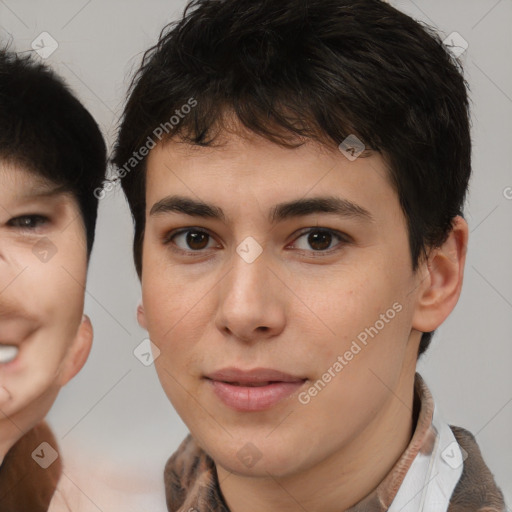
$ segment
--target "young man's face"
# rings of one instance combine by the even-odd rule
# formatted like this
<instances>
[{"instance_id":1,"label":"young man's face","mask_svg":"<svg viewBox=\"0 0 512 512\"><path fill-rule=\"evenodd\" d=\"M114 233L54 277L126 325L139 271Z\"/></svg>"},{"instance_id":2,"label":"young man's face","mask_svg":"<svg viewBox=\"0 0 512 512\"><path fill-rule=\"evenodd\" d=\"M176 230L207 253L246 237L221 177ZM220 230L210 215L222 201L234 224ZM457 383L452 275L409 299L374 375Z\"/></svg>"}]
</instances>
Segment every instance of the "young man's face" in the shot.
<instances>
[{"instance_id":1,"label":"young man's face","mask_svg":"<svg viewBox=\"0 0 512 512\"><path fill-rule=\"evenodd\" d=\"M81 324L87 263L85 232L76 201L68 194L52 191L57 188L18 166L0 161L0 421L2 436L9 425L15 424L25 431L42 418L49 409L60 387L79 370L88 353L92 336L90 325Z\"/></svg>"},{"instance_id":2,"label":"young man's face","mask_svg":"<svg viewBox=\"0 0 512 512\"><path fill-rule=\"evenodd\" d=\"M362 450L378 452L379 447L366 445L377 425L411 424L412 389L420 332L413 329L416 299L422 276L412 272L406 223L396 194L388 180L384 161L377 153L351 161L337 149L328 150L310 142L297 149L286 149L261 138L229 135L224 147L202 148L172 141L151 150L147 163L146 220L142 277L143 307L139 311L139 320L161 352L155 363L162 386L197 442L225 469L246 475L286 475L305 470L341 451L360 454ZM279 205L328 197L339 201L340 212L329 213ZM195 208L196 216L185 213L194 202L205 202L224 217L204 216L205 208ZM177 207L171 196L186 198L189 203Z\"/></svg>"}]
</instances>

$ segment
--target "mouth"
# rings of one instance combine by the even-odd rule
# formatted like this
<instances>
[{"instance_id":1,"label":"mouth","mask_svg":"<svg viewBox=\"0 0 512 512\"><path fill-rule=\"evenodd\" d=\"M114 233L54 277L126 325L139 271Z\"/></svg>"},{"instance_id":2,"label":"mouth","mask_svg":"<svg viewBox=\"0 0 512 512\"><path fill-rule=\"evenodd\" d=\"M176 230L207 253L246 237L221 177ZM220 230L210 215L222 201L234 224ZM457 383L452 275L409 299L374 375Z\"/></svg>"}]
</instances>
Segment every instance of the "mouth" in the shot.
<instances>
[{"instance_id":1,"label":"mouth","mask_svg":"<svg viewBox=\"0 0 512 512\"><path fill-rule=\"evenodd\" d=\"M245 383L239 382L233 382L219 381L227 384L242 387L262 387L281 382L282 381L275 381L257 382L259 383L253 382L249 382Z\"/></svg>"},{"instance_id":2,"label":"mouth","mask_svg":"<svg viewBox=\"0 0 512 512\"><path fill-rule=\"evenodd\" d=\"M11 362L15 360L19 352L19 347L14 345L0 344L0 364L6 364Z\"/></svg>"},{"instance_id":3,"label":"mouth","mask_svg":"<svg viewBox=\"0 0 512 512\"><path fill-rule=\"evenodd\" d=\"M224 404L233 409L246 412L255 411L261 411L272 408L284 399L295 393L306 382L306 378L271 369L259 368L244 371L236 368L227 368L209 374L205 377L212 387L215 394Z\"/></svg>"},{"instance_id":4,"label":"mouth","mask_svg":"<svg viewBox=\"0 0 512 512\"><path fill-rule=\"evenodd\" d=\"M24 346L28 344L30 339L41 325L37 319L31 318L23 313L18 314L17 312L5 311L5 306L0 303L0 367L7 371L15 371L19 370L20 359L23 358Z\"/></svg>"}]
</instances>

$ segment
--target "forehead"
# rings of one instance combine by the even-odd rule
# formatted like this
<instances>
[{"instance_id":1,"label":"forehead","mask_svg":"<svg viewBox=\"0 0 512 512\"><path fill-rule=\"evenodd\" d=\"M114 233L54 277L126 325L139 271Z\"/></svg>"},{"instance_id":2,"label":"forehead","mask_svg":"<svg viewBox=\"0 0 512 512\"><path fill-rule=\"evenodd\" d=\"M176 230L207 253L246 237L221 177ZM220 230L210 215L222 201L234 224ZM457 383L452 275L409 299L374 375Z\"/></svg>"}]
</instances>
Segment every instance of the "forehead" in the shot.
<instances>
[{"instance_id":1,"label":"forehead","mask_svg":"<svg viewBox=\"0 0 512 512\"><path fill-rule=\"evenodd\" d=\"M275 205L308 198L329 196L353 205L369 213L366 217L377 216L384 210L393 210L394 215L400 210L397 194L390 182L388 167L383 157L378 152L367 152L355 159L350 160L337 147L331 148L311 140L296 148L287 148L257 136L249 137L230 134L224 136L220 145L208 146L199 146L172 139L165 144L158 145L150 151L146 166L146 206L148 215L162 198L176 195L219 206L222 211L217 217L225 222L226 217L247 213L252 205L261 210L266 210L266 215L270 222L276 217Z\"/></svg>"},{"instance_id":2,"label":"forehead","mask_svg":"<svg viewBox=\"0 0 512 512\"><path fill-rule=\"evenodd\" d=\"M70 196L65 187L56 183L24 166L18 163L8 161L0 159L0 190L5 193L8 193L22 199L27 199L40 197L61 195L64 196Z\"/></svg>"}]
</instances>

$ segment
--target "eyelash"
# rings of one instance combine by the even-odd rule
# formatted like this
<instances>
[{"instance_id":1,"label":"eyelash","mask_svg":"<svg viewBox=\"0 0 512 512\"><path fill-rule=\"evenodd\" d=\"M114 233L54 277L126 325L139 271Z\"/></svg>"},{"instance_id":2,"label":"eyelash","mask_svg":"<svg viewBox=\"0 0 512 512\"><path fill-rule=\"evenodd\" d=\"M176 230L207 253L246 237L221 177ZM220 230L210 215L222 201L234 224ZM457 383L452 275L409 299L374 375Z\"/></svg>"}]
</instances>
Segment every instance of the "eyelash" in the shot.
<instances>
[{"instance_id":1,"label":"eyelash","mask_svg":"<svg viewBox=\"0 0 512 512\"><path fill-rule=\"evenodd\" d=\"M318 227L312 227L300 232L294 240L294 244L299 239L305 235L316 232L323 233L327 233L338 239L339 243L333 248L325 250L313 250L307 251L299 249L298 251L303 254L306 253L311 256L316 257L324 257L340 250L345 245L351 242L350 238L346 235L330 228ZM212 235L204 229L191 227L193 228L186 228L173 231L166 235L163 240L164 245L169 245L173 244L173 239L179 235L191 232L204 234L213 239ZM203 255L206 249L188 251L180 248L175 245L170 248L174 251L186 255L196 256Z\"/></svg>"},{"instance_id":2,"label":"eyelash","mask_svg":"<svg viewBox=\"0 0 512 512\"><path fill-rule=\"evenodd\" d=\"M42 224L47 224L49 220L47 217L37 214L31 214L27 215L24 215L10 219L8 222L9 226L23 230L27 230L32 231L38 228ZM33 221L35 219L38 221L36 226L32 225L31 226L23 225L16 225L17 223L16 221L24 220L29 219Z\"/></svg>"}]
</instances>

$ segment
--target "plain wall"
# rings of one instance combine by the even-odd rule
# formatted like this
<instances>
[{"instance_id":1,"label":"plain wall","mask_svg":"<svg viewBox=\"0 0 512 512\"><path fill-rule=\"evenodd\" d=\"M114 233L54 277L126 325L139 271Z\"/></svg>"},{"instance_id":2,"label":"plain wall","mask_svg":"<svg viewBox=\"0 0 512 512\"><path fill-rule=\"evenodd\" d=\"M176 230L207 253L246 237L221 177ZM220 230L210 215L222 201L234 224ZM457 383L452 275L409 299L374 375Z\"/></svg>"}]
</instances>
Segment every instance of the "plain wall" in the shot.
<instances>
[{"instance_id":1,"label":"plain wall","mask_svg":"<svg viewBox=\"0 0 512 512\"><path fill-rule=\"evenodd\" d=\"M435 335L431 347L418 366L449 423L465 427L475 435L486 460L510 504L512 498L512 188L512 148L512 67L510 57L512 46L512 2L508 0L397 0L390 3L412 16L436 27L445 36L456 30L470 44L462 57L473 106L473 176L465 214L471 231L463 291L456 309ZM83 371L64 388L48 417L63 450L102 458L122 467L133 467L160 482L164 463L188 432L161 389L153 366L145 367L133 356L133 350L147 335L137 324L135 313L141 292L132 261L132 222L120 187L101 201L95 245L89 271L85 309L94 324L95 336L93 351ZM179 0L109 0L105 1L67 0L7 0L0 2L0 39L12 38L14 50L29 51L33 40L43 31L50 33L60 46L46 61L63 75L100 124L108 143L112 145L128 82L145 49L154 44L162 26L180 15L186 2Z\"/></svg>"}]
</instances>

